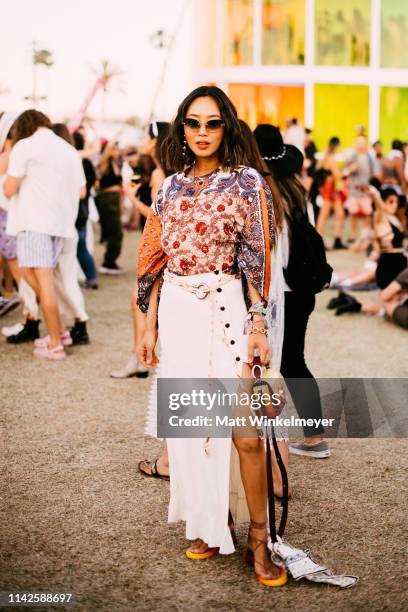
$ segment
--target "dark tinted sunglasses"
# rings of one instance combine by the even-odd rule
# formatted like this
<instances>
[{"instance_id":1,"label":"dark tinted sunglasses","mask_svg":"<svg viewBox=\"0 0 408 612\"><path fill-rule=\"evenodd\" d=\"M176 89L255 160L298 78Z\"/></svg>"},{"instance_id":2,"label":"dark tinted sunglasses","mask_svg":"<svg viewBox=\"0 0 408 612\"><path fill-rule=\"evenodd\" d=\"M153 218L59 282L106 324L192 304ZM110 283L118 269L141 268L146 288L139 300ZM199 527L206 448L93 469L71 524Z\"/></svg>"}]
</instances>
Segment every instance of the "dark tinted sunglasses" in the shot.
<instances>
[{"instance_id":1,"label":"dark tinted sunglasses","mask_svg":"<svg viewBox=\"0 0 408 612\"><path fill-rule=\"evenodd\" d=\"M207 132L213 132L218 130L226 124L220 119L216 119L210 120L204 123L200 123L197 119L187 118L183 121L183 125L188 129L192 131L199 131L201 126L203 126Z\"/></svg>"}]
</instances>

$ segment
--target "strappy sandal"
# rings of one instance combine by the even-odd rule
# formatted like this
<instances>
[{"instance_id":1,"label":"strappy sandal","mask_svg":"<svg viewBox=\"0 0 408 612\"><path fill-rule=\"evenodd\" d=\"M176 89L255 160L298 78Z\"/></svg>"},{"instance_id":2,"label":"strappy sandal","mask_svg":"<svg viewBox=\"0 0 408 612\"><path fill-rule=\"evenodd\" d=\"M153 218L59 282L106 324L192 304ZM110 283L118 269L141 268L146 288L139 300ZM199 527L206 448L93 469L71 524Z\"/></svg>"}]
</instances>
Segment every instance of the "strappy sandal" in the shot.
<instances>
[{"instance_id":1,"label":"strappy sandal","mask_svg":"<svg viewBox=\"0 0 408 612\"><path fill-rule=\"evenodd\" d=\"M162 479L168 481L170 480L170 476L164 475L160 473L157 468L158 458L154 459L156 460L152 460L144 459L138 463L138 471L142 474L147 477L152 477ZM146 472L142 467L143 465L147 466L151 473Z\"/></svg>"},{"instance_id":2,"label":"strappy sandal","mask_svg":"<svg viewBox=\"0 0 408 612\"><path fill-rule=\"evenodd\" d=\"M255 553L260 546L268 543L268 538L264 539L258 539L252 533L249 537L257 543L254 550L248 547L245 559L248 564L254 569L257 581L263 585L271 587L279 587L283 586L287 583L288 579L287 573L285 572L283 568L279 568L279 574L277 578L269 578L256 574L255 565L257 564L265 569L264 565L260 562L255 560ZM266 529L266 523L258 523L251 520L250 527L250 534L252 529Z\"/></svg>"}]
</instances>

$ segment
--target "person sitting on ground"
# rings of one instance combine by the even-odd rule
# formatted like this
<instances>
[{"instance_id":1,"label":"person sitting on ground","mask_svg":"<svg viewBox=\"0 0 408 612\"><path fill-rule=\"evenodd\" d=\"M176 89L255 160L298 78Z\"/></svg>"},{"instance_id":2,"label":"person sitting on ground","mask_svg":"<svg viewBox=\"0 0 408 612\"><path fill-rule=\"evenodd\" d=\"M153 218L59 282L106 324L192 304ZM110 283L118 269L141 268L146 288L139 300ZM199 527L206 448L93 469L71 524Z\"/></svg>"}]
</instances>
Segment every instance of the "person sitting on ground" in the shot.
<instances>
[{"instance_id":1,"label":"person sitting on ground","mask_svg":"<svg viewBox=\"0 0 408 612\"><path fill-rule=\"evenodd\" d=\"M399 207L399 199L396 190L389 188L383 189L379 192L374 186L370 185L362 188L372 197L375 208L374 219L374 233L376 249L379 255L378 263L376 271L376 283L380 289L385 288L407 264L407 256L403 246L404 236L400 220L396 215Z\"/></svg>"},{"instance_id":2,"label":"person sitting on ground","mask_svg":"<svg viewBox=\"0 0 408 612\"><path fill-rule=\"evenodd\" d=\"M399 220L395 214L398 208L398 196L396 191L391 188L382 189L380 193L373 185L366 185L361 188L371 196L375 204L374 223L374 237L375 253L378 260L374 276L376 284L380 289L385 289L408 264L408 260L403 245L403 234L400 228ZM331 299L327 307L331 309L341 309L336 314L358 311L357 300L341 292L338 297ZM343 288L352 288L352 284L347 284L347 278L339 285ZM360 277L351 277L350 280L354 283L358 280L366 280L361 273ZM372 304L368 303L367 307L371 313Z\"/></svg>"},{"instance_id":3,"label":"person sitting on ground","mask_svg":"<svg viewBox=\"0 0 408 612\"><path fill-rule=\"evenodd\" d=\"M384 289L379 293L379 300L375 302L363 299L358 300L352 296L346 293L340 293L337 299L338 305L336 311L337 316L347 313L354 313L359 312L386 317L386 318L404 329L408 329L408 267L399 273L395 279Z\"/></svg>"},{"instance_id":4,"label":"person sitting on ground","mask_svg":"<svg viewBox=\"0 0 408 612\"><path fill-rule=\"evenodd\" d=\"M373 249L370 254L366 259L362 268L352 270L348 272L341 273L333 272L332 279L330 285L330 289L339 289L368 290L377 288L375 280L378 256L379 255Z\"/></svg>"}]
</instances>

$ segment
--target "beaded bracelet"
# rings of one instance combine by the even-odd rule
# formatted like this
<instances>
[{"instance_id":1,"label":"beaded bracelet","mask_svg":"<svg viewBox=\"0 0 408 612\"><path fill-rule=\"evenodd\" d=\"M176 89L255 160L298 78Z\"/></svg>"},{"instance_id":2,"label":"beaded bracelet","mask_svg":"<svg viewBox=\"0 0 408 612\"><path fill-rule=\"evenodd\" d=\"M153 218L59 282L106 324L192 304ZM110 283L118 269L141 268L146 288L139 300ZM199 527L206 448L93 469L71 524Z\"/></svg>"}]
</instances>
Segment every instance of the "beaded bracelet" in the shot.
<instances>
[{"instance_id":1,"label":"beaded bracelet","mask_svg":"<svg viewBox=\"0 0 408 612\"><path fill-rule=\"evenodd\" d=\"M254 322L254 316L257 315L261 316L262 318L266 316L267 310L264 305L264 301L259 301L251 306L248 310L248 312L244 326L244 335L248 335L248 334L252 333L253 326ZM265 330L267 329L267 324L263 321Z\"/></svg>"},{"instance_id":2,"label":"beaded bracelet","mask_svg":"<svg viewBox=\"0 0 408 612\"><path fill-rule=\"evenodd\" d=\"M260 301L255 304L252 305L248 310L248 314L253 314L258 313L264 316L267 314L267 310L264 305L264 301Z\"/></svg>"}]
</instances>

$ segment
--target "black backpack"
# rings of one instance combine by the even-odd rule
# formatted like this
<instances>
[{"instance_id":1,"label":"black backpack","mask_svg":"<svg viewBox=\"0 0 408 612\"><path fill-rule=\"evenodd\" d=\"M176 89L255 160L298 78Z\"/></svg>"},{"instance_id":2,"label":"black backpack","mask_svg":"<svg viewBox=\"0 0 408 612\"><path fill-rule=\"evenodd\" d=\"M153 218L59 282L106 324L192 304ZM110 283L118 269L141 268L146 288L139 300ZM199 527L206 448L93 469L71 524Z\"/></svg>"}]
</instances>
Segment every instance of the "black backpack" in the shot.
<instances>
[{"instance_id":1,"label":"black backpack","mask_svg":"<svg viewBox=\"0 0 408 612\"><path fill-rule=\"evenodd\" d=\"M294 291L316 294L320 292L328 286L330 282L333 270L327 262L324 243L322 238L315 228L310 222L308 216L297 207L293 212L292 216L286 215L289 232L289 244L290 244L288 265L283 271L285 280L288 286Z\"/></svg>"}]
</instances>

